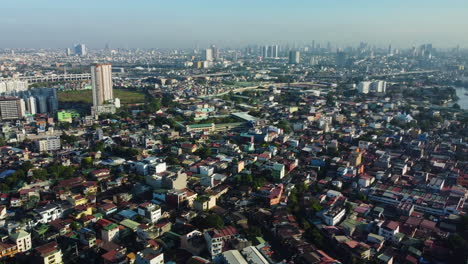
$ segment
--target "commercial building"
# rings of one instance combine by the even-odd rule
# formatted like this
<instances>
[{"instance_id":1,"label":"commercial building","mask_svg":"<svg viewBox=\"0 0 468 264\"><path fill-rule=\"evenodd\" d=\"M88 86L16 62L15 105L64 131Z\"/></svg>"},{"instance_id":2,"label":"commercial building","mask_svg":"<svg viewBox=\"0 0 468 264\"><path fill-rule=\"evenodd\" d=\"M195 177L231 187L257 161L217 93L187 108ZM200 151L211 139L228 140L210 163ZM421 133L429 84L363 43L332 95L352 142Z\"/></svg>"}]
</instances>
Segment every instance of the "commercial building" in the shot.
<instances>
[{"instance_id":1,"label":"commercial building","mask_svg":"<svg viewBox=\"0 0 468 264\"><path fill-rule=\"evenodd\" d=\"M79 44L75 46L75 54L81 56L86 56L87 54L87 50L85 45L83 44Z\"/></svg>"},{"instance_id":2,"label":"commercial building","mask_svg":"<svg viewBox=\"0 0 468 264\"><path fill-rule=\"evenodd\" d=\"M299 64L300 62L300 52L298 51L290 51L289 54L289 64Z\"/></svg>"},{"instance_id":3,"label":"commercial building","mask_svg":"<svg viewBox=\"0 0 468 264\"><path fill-rule=\"evenodd\" d=\"M25 105L24 100L23 100L18 97L0 97L0 112L1 120L15 120L23 118L25 114Z\"/></svg>"},{"instance_id":4,"label":"commercial building","mask_svg":"<svg viewBox=\"0 0 468 264\"><path fill-rule=\"evenodd\" d=\"M205 49L205 61L212 62L214 59L213 54L213 50L212 48L209 48Z\"/></svg>"}]
</instances>

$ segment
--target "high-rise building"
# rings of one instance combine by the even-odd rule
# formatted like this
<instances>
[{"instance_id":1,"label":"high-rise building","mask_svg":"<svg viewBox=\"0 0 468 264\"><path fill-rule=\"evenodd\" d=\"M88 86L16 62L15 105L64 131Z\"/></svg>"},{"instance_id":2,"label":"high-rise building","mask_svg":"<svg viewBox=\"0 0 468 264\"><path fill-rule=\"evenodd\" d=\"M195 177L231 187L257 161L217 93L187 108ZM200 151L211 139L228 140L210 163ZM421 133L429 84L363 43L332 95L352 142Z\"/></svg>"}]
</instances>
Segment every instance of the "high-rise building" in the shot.
<instances>
[{"instance_id":1,"label":"high-rise building","mask_svg":"<svg viewBox=\"0 0 468 264\"><path fill-rule=\"evenodd\" d=\"M38 112L41 113L47 113L48 111L48 104L47 106L48 99L47 97L43 95L39 95L38 97L37 95L37 100Z\"/></svg>"},{"instance_id":2,"label":"high-rise building","mask_svg":"<svg viewBox=\"0 0 468 264\"><path fill-rule=\"evenodd\" d=\"M93 106L99 106L113 99L113 91L112 72L112 68L111 64L96 64L91 67L91 73L93 96Z\"/></svg>"},{"instance_id":3,"label":"high-rise building","mask_svg":"<svg viewBox=\"0 0 468 264\"><path fill-rule=\"evenodd\" d=\"M386 91L386 82L384 81L363 81L358 84L358 92L362 94L368 94L369 92L376 93L385 93Z\"/></svg>"},{"instance_id":4,"label":"high-rise building","mask_svg":"<svg viewBox=\"0 0 468 264\"><path fill-rule=\"evenodd\" d=\"M261 57L264 58L268 58L268 46L261 46Z\"/></svg>"},{"instance_id":5,"label":"high-rise building","mask_svg":"<svg viewBox=\"0 0 468 264\"><path fill-rule=\"evenodd\" d=\"M271 51L270 56L273 58L278 58L279 56L279 49L278 45L272 45L271 47Z\"/></svg>"},{"instance_id":6,"label":"high-rise building","mask_svg":"<svg viewBox=\"0 0 468 264\"><path fill-rule=\"evenodd\" d=\"M86 56L87 54L87 50L85 45L83 44L79 44L75 46L75 54L81 56Z\"/></svg>"},{"instance_id":7,"label":"high-rise building","mask_svg":"<svg viewBox=\"0 0 468 264\"><path fill-rule=\"evenodd\" d=\"M14 120L23 118L25 113L25 105L24 100L23 100L18 97L0 97L0 114L1 120Z\"/></svg>"},{"instance_id":8,"label":"high-rise building","mask_svg":"<svg viewBox=\"0 0 468 264\"><path fill-rule=\"evenodd\" d=\"M209 62L213 61L213 50L212 48L209 48L205 49L205 61L209 61Z\"/></svg>"},{"instance_id":9,"label":"high-rise building","mask_svg":"<svg viewBox=\"0 0 468 264\"><path fill-rule=\"evenodd\" d=\"M370 91L376 93L385 93L386 91L386 82L384 81L373 81L370 86Z\"/></svg>"},{"instance_id":10,"label":"high-rise building","mask_svg":"<svg viewBox=\"0 0 468 264\"><path fill-rule=\"evenodd\" d=\"M14 94L17 92L25 91L28 90L28 83L27 81L23 81L12 79L14 80L5 81L1 81L0 84L0 94L4 94L9 95Z\"/></svg>"},{"instance_id":11,"label":"high-rise building","mask_svg":"<svg viewBox=\"0 0 468 264\"><path fill-rule=\"evenodd\" d=\"M219 58L219 49L214 45L211 46L213 58L214 60L218 60Z\"/></svg>"},{"instance_id":12,"label":"high-rise building","mask_svg":"<svg viewBox=\"0 0 468 264\"><path fill-rule=\"evenodd\" d=\"M72 51L71 48L66 48L65 52L66 54L66 56L71 56L72 55Z\"/></svg>"},{"instance_id":13,"label":"high-rise building","mask_svg":"<svg viewBox=\"0 0 468 264\"><path fill-rule=\"evenodd\" d=\"M300 52L298 51L290 51L289 54L289 64L299 64L300 62Z\"/></svg>"},{"instance_id":14,"label":"high-rise building","mask_svg":"<svg viewBox=\"0 0 468 264\"><path fill-rule=\"evenodd\" d=\"M363 81L358 84L358 92L362 94L368 94L370 90L370 88L371 82L369 81Z\"/></svg>"},{"instance_id":15,"label":"high-rise building","mask_svg":"<svg viewBox=\"0 0 468 264\"><path fill-rule=\"evenodd\" d=\"M26 110L29 114L34 115L37 113L37 109L36 98L32 96L31 96L27 98L26 97L25 103L26 101Z\"/></svg>"},{"instance_id":16,"label":"high-rise building","mask_svg":"<svg viewBox=\"0 0 468 264\"><path fill-rule=\"evenodd\" d=\"M346 53L340 50L338 50L336 56L336 65L339 67L344 67L346 64Z\"/></svg>"}]
</instances>

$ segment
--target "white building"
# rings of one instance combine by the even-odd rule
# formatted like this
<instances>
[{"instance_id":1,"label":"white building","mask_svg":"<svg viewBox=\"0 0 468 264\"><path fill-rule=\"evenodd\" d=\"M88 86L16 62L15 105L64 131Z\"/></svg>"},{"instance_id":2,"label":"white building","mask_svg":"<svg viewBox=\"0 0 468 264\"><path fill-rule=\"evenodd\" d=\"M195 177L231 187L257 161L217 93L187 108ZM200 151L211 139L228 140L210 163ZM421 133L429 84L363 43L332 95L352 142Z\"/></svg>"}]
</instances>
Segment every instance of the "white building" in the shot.
<instances>
[{"instance_id":1,"label":"white building","mask_svg":"<svg viewBox=\"0 0 468 264\"><path fill-rule=\"evenodd\" d=\"M0 94L10 94L13 92L17 92L24 91L28 90L28 82L26 81L14 80L11 80L7 81L1 81L0 84Z\"/></svg>"},{"instance_id":2,"label":"white building","mask_svg":"<svg viewBox=\"0 0 468 264\"><path fill-rule=\"evenodd\" d=\"M369 81L363 81L358 84L358 93L364 94L368 94L370 91L371 82Z\"/></svg>"},{"instance_id":3,"label":"white building","mask_svg":"<svg viewBox=\"0 0 468 264\"><path fill-rule=\"evenodd\" d=\"M32 96L26 99L26 110L29 114L34 115L37 113L37 107L36 98Z\"/></svg>"},{"instance_id":4,"label":"white building","mask_svg":"<svg viewBox=\"0 0 468 264\"><path fill-rule=\"evenodd\" d=\"M213 62L212 61L214 60L213 55L213 50L212 48L208 48L206 49L205 50L205 61Z\"/></svg>"},{"instance_id":5,"label":"white building","mask_svg":"<svg viewBox=\"0 0 468 264\"><path fill-rule=\"evenodd\" d=\"M112 68L111 64L96 64L91 67L91 73L93 96L93 106L98 106L102 105L107 102L113 100L113 89L112 72Z\"/></svg>"},{"instance_id":6,"label":"white building","mask_svg":"<svg viewBox=\"0 0 468 264\"><path fill-rule=\"evenodd\" d=\"M36 143L37 150L40 152L45 152L59 150L61 147L60 137L58 136L49 136L49 137L37 140Z\"/></svg>"},{"instance_id":7,"label":"white building","mask_svg":"<svg viewBox=\"0 0 468 264\"><path fill-rule=\"evenodd\" d=\"M119 236L119 227L117 224L113 223L111 224L109 224L102 229L101 232L101 236L103 241L108 242L114 242L118 240Z\"/></svg>"},{"instance_id":8,"label":"white building","mask_svg":"<svg viewBox=\"0 0 468 264\"><path fill-rule=\"evenodd\" d=\"M51 203L52 204L48 204L41 208L35 209L33 210L36 214L36 218L39 223L45 224L52 221L57 219L63 216L63 212L62 208L58 205Z\"/></svg>"},{"instance_id":9,"label":"white building","mask_svg":"<svg viewBox=\"0 0 468 264\"><path fill-rule=\"evenodd\" d=\"M336 207L329 210L323 214L323 219L326 224L330 226L334 226L340 222L344 217L346 213L346 211L344 207Z\"/></svg>"},{"instance_id":10,"label":"white building","mask_svg":"<svg viewBox=\"0 0 468 264\"><path fill-rule=\"evenodd\" d=\"M15 243L16 243L18 251L20 252L24 252L30 250L32 247L31 234L23 230L20 230L16 232L10 234L10 239Z\"/></svg>"},{"instance_id":11,"label":"white building","mask_svg":"<svg viewBox=\"0 0 468 264\"><path fill-rule=\"evenodd\" d=\"M379 223L379 231L378 235L382 236L387 240L393 241L395 239L395 235L399 232L399 223L395 221L391 221L387 220L387 221Z\"/></svg>"},{"instance_id":12,"label":"white building","mask_svg":"<svg viewBox=\"0 0 468 264\"><path fill-rule=\"evenodd\" d=\"M210 176L214 173L214 168L209 166L199 166L199 171L201 175Z\"/></svg>"},{"instance_id":13,"label":"white building","mask_svg":"<svg viewBox=\"0 0 468 264\"><path fill-rule=\"evenodd\" d=\"M160 206L150 203L144 203L139 206L137 212L138 210L138 214L142 216L149 221L149 222L154 223L158 222L162 215L162 211L160 207Z\"/></svg>"},{"instance_id":14,"label":"white building","mask_svg":"<svg viewBox=\"0 0 468 264\"><path fill-rule=\"evenodd\" d=\"M164 254L150 248L146 248L136 254L135 264L164 264Z\"/></svg>"}]
</instances>

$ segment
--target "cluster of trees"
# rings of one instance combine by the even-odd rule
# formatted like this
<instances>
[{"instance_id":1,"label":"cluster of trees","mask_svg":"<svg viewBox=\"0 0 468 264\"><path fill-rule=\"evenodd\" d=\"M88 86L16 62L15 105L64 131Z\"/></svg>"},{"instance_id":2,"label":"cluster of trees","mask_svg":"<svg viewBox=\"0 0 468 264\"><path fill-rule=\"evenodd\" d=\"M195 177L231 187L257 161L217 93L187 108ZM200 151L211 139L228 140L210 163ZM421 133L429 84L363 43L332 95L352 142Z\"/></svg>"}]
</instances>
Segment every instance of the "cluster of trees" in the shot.
<instances>
[{"instance_id":1,"label":"cluster of trees","mask_svg":"<svg viewBox=\"0 0 468 264\"><path fill-rule=\"evenodd\" d=\"M127 159L136 159L136 157L140 154L138 150L138 149L128 147L124 147L116 145L114 146L111 147L113 148L108 148L108 151L113 155Z\"/></svg>"},{"instance_id":2,"label":"cluster of trees","mask_svg":"<svg viewBox=\"0 0 468 264\"><path fill-rule=\"evenodd\" d=\"M199 148L194 154L198 156L200 156L200 158L205 159L211 156L212 154L211 148L207 146L202 146L204 147Z\"/></svg>"},{"instance_id":3,"label":"cluster of trees","mask_svg":"<svg viewBox=\"0 0 468 264\"><path fill-rule=\"evenodd\" d=\"M254 188L258 188L264 186L267 180L263 177L255 177L255 178L250 174L242 174L241 176L237 178L238 184L244 185L248 185L254 187Z\"/></svg>"},{"instance_id":4,"label":"cluster of trees","mask_svg":"<svg viewBox=\"0 0 468 264\"><path fill-rule=\"evenodd\" d=\"M34 180L48 180L67 179L75 176L76 168L72 166L65 166L58 164L53 164L45 168L40 168L32 170L32 176L28 178L28 172L34 167L31 162L27 161L20 166L14 173L4 179L2 183L0 183L0 191L10 191L15 190L20 187L21 183L30 182Z\"/></svg>"},{"instance_id":5,"label":"cluster of trees","mask_svg":"<svg viewBox=\"0 0 468 264\"><path fill-rule=\"evenodd\" d=\"M224 227L224 221L221 216L218 215L214 213L211 213L205 217L199 216L197 216L194 220L193 218L192 224L197 227L203 229L214 228L219 229Z\"/></svg>"},{"instance_id":6,"label":"cluster of trees","mask_svg":"<svg viewBox=\"0 0 468 264\"><path fill-rule=\"evenodd\" d=\"M468 259L468 216L461 216L461 221L458 227L459 232L450 234L447 241L449 249L453 250L453 253L451 257L448 262L451 263L457 263L461 260L465 260Z\"/></svg>"},{"instance_id":7,"label":"cluster of trees","mask_svg":"<svg viewBox=\"0 0 468 264\"><path fill-rule=\"evenodd\" d=\"M320 232L315 226L311 225L307 219L308 216L313 215L323 209L320 203L317 199L311 199L304 202L303 195L307 192L308 186L304 184L298 184L297 187L292 190L288 199L288 203L287 207L290 212L294 215L297 221L305 231L304 237L319 247L323 247L325 243L325 240L323 236ZM306 208L308 210L303 210Z\"/></svg>"},{"instance_id":8,"label":"cluster of trees","mask_svg":"<svg viewBox=\"0 0 468 264\"><path fill-rule=\"evenodd\" d=\"M289 122L285 120L281 120L276 126L281 129L283 129L284 133L288 134L292 132L291 126L290 126Z\"/></svg>"}]
</instances>

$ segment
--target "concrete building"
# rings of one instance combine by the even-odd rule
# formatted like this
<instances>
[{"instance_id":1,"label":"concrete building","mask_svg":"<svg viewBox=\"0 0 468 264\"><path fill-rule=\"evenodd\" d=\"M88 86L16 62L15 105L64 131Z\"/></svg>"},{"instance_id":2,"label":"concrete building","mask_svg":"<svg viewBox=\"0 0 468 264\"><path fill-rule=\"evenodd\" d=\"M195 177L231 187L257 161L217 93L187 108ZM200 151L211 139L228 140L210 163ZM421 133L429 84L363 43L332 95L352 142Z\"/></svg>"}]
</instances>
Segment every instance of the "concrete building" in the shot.
<instances>
[{"instance_id":1,"label":"concrete building","mask_svg":"<svg viewBox=\"0 0 468 264\"><path fill-rule=\"evenodd\" d=\"M87 54L87 50L85 45L83 44L79 44L75 46L75 54L79 56L86 56Z\"/></svg>"},{"instance_id":2,"label":"concrete building","mask_svg":"<svg viewBox=\"0 0 468 264\"><path fill-rule=\"evenodd\" d=\"M63 263L63 259L62 258L63 256L60 248L57 243L58 242L50 242L35 249L38 253L41 260L42 258L42 263L47 264L59 264Z\"/></svg>"},{"instance_id":3,"label":"concrete building","mask_svg":"<svg viewBox=\"0 0 468 264\"><path fill-rule=\"evenodd\" d=\"M370 92L370 88L371 82L369 81L363 81L358 84L358 93L364 94L368 94Z\"/></svg>"},{"instance_id":4,"label":"concrete building","mask_svg":"<svg viewBox=\"0 0 468 264\"><path fill-rule=\"evenodd\" d=\"M52 136L42 139L36 141L36 146L38 151L41 152L45 152L59 150L61 147L60 137L58 136Z\"/></svg>"},{"instance_id":5,"label":"concrete building","mask_svg":"<svg viewBox=\"0 0 468 264\"><path fill-rule=\"evenodd\" d=\"M92 88L93 92L93 106L100 106L113 99L113 91L112 72L112 68L111 64L96 64L91 67Z\"/></svg>"},{"instance_id":6,"label":"concrete building","mask_svg":"<svg viewBox=\"0 0 468 264\"><path fill-rule=\"evenodd\" d=\"M299 64L300 62L300 52L298 51L290 51L289 54L289 64Z\"/></svg>"},{"instance_id":7,"label":"concrete building","mask_svg":"<svg viewBox=\"0 0 468 264\"><path fill-rule=\"evenodd\" d=\"M9 95L15 92L25 91L28 90L28 82L26 81L17 80L13 79L13 80L4 81L0 81L0 94L4 94Z\"/></svg>"},{"instance_id":8,"label":"concrete building","mask_svg":"<svg viewBox=\"0 0 468 264\"><path fill-rule=\"evenodd\" d=\"M205 54L204 52L205 57L205 61L212 62L214 59L213 54L213 50L212 48L208 48L206 49L205 50Z\"/></svg>"},{"instance_id":9,"label":"concrete building","mask_svg":"<svg viewBox=\"0 0 468 264\"><path fill-rule=\"evenodd\" d=\"M17 97L1 97L0 100L0 112L1 120L14 120L23 118L25 114L25 105L24 100L21 99Z\"/></svg>"},{"instance_id":10,"label":"concrete building","mask_svg":"<svg viewBox=\"0 0 468 264\"><path fill-rule=\"evenodd\" d=\"M31 234L23 230L18 230L18 231L11 233L9 237L17 246L18 252L24 252L30 250L32 247Z\"/></svg>"},{"instance_id":11,"label":"concrete building","mask_svg":"<svg viewBox=\"0 0 468 264\"><path fill-rule=\"evenodd\" d=\"M149 203L143 203L145 204L141 204L138 208L138 214L142 216L147 220L152 223L154 223L158 222L162 215L161 207L155 204Z\"/></svg>"},{"instance_id":12,"label":"concrete building","mask_svg":"<svg viewBox=\"0 0 468 264\"><path fill-rule=\"evenodd\" d=\"M109 224L102 229L101 232L101 236L103 241L108 242L114 242L118 240L119 236L119 227L117 224L113 223L111 224Z\"/></svg>"},{"instance_id":13,"label":"concrete building","mask_svg":"<svg viewBox=\"0 0 468 264\"><path fill-rule=\"evenodd\" d=\"M277 45L272 45L270 48L271 52L270 54L272 58L278 58L279 56L279 46Z\"/></svg>"}]
</instances>

